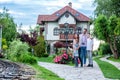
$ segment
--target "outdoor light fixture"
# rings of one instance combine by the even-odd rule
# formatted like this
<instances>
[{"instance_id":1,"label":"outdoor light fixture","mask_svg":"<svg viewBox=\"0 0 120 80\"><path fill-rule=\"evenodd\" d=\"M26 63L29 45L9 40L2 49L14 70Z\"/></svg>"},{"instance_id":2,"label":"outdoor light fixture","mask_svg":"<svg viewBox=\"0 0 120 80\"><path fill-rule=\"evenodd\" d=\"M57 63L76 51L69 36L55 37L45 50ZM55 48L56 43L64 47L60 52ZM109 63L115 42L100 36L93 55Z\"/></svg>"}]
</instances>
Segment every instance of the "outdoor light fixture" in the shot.
<instances>
[{"instance_id":1,"label":"outdoor light fixture","mask_svg":"<svg viewBox=\"0 0 120 80\"><path fill-rule=\"evenodd\" d=\"M68 44L68 40L69 28L69 23L64 23L65 30L64 33L66 40L66 53L67 55Z\"/></svg>"}]
</instances>

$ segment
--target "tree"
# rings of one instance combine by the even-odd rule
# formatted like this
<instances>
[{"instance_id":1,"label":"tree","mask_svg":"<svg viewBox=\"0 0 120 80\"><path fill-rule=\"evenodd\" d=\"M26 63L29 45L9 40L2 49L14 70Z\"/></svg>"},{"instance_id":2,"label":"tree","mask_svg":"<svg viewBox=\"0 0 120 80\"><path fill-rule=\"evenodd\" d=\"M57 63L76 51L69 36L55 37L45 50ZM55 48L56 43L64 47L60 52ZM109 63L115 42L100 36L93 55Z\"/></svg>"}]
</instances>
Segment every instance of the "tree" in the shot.
<instances>
[{"instance_id":1,"label":"tree","mask_svg":"<svg viewBox=\"0 0 120 80\"><path fill-rule=\"evenodd\" d=\"M119 18L118 18L115 16L114 15L112 16L108 19L107 18L105 15L102 15L98 16L98 17L95 21L94 34L98 39L103 40L109 44L112 52L114 56L114 58L118 58L119 57L118 52L118 50L117 43L118 45L117 41L120 41L115 38L119 37L115 34L116 32L116 27L119 26L120 26L119 23Z\"/></svg>"},{"instance_id":2,"label":"tree","mask_svg":"<svg viewBox=\"0 0 120 80\"><path fill-rule=\"evenodd\" d=\"M5 40L6 39L7 42L13 41L16 37L16 31L17 33L16 28L16 24L15 24L13 19L8 13L8 9L4 8L3 11L3 13L0 13L0 25L2 25L2 30L3 28L2 32L2 36Z\"/></svg>"},{"instance_id":3,"label":"tree","mask_svg":"<svg viewBox=\"0 0 120 80\"><path fill-rule=\"evenodd\" d=\"M94 5L96 5L95 14L97 16L100 14L107 15L105 16L109 17L114 14L115 15L118 17L120 17L120 6L119 8L120 4L120 0L94 0Z\"/></svg>"},{"instance_id":4,"label":"tree","mask_svg":"<svg viewBox=\"0 0 120 80\"><path fill-rule=\"evenodd\" d=\"M35 56L42 57L44 55L45 51L45 42L43 37L41 36L40 35L37 39L37 45L33 46L35 52Z\"/></svg>"}]
</instances>

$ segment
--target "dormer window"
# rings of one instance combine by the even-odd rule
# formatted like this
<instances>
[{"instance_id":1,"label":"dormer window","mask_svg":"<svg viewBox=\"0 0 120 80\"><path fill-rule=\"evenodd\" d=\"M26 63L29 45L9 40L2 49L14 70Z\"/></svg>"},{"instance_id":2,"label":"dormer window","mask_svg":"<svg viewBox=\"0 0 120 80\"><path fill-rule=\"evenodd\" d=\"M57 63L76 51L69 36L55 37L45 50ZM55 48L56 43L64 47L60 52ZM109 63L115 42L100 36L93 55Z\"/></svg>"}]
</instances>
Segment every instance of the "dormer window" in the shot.
<instances>
[{"instance_id":1,"label":"dormer window","mask_svg":"<svg viewBox=\"0 0 120 80\"><path fill-rule=\"evenodd\" d=\"M77 13L76 12L75 16L79 16L81 14Z\"/></svg>"},{"instance_id":2,"label":"dormer window","mask_svg":"<svg viewBox=\"0 0 120 80\"><path fill-rule=\"evenodd\" d=\"M58 13L56 13L56 16L60 16L60 14Z\"/></svg>"},{"instance_id":3,"label":"dormer window","mask_svg":"<svg viewBox=\"0 0 120 80\"><path fill-rule=\"evenodd\" d=\"M68 18L69 17L69 13L65 13L65 17Z\"/></svg>"}]
</instances>

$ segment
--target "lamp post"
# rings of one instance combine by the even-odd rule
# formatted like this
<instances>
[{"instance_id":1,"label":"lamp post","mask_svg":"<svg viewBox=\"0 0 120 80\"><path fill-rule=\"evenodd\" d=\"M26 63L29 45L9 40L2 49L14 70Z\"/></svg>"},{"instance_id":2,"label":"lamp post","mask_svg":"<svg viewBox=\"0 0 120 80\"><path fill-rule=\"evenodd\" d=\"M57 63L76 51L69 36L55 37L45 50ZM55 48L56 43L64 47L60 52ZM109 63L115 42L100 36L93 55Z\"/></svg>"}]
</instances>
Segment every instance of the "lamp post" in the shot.
<instances>
[{"instance_id":1,"label":"lamp post","mask_svg":"<svg viewBox=\"0 0 120 80\"><path fill-rule=\"evenodd\" d=\"M2 25L0 25L0 54L2 51Z\"/></svg>"},{"instance_id":2,"label":"lamp post","mask_svg":"<svg viewBox=\"0 0 120 80\"><path fill-rule=\"evenodd\" d=\"M68 40L69 28L69 23L64 23L65 30L64 33L66 40L66 53L67 55L68 44Z\"/></svg>"}]
</instances>

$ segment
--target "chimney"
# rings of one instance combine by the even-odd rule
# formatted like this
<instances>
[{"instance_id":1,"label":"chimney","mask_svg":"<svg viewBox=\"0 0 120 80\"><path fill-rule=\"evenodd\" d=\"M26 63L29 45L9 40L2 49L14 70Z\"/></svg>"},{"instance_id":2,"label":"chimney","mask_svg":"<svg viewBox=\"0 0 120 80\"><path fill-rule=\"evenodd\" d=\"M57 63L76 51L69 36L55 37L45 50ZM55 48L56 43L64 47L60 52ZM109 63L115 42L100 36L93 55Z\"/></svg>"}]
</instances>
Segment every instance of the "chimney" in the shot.
<instances>
[{"instance_id":1,"label":"chimney","mask_svg":"<svg viewBox=\"0 0 120 80\"><path fill-rule=\"evenodd\" d=\"M71 7L72 7L72 3L70 2L67 4Z\"/></svg>"}]
</instances>

